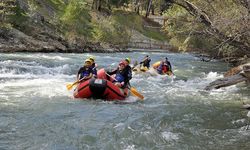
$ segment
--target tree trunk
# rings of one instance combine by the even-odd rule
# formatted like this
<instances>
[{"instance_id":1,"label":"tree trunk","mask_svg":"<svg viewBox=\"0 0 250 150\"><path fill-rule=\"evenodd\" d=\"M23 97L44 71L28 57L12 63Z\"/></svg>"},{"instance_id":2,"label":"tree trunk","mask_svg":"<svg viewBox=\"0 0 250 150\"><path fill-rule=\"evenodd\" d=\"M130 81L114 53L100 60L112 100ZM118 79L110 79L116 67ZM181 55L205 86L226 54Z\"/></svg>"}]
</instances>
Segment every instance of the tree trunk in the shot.
<instances>
[{"instance_id":1,"label":"tree trunk","mask_svg":"<svg viewBox=\"0 0 250 150\"><path fill-rule=\"evenodd\" d=\"M249 54L250 46L250 45L249 45L243 41L238 40L234 37L229 37L223 33L218 29L214 26L211 20L208 16L205 11L202 10L190 2L186 0L173 0L172 2L184 8L185 9L192 15L199 18L201 23L205 24L209 29L209 33L213 35L213 36L217 36L217 38L224 42L228 43L230 45L235 47L239 49L246 54ZM164 0L167 2L169 2L169 0ZM244 1L246 0L241 0Z\"/></svg>"},{"instance_id":2,"label":"tree trunk","mask_svg":"<svg viewBox=\"0 0 250 150\"><path fill-rule=\"evenodd\" d=\"M139 0L136 0L134 4L135 6L135 11L139 16L140 14L140 9Z\"/></svg>"},{"instance_id":3,"label":"tree trunk","mask_svg":"<svg viewBox=\"0 0 250 150\"><path fill-rule=\"evenodd\" d=\"M249 80L248 79L240 74L239 74L232 76L221 79L219 79L215 81L210 83L205 89L205 90L218 89L222 87L224 87L232 85L245 81Z\"/></svg>"},{"instance_id":4,"label":"tree trunk","mask_svg":"<svg viewBox=\"0 0 250 150\"><path fill-rule=\"evenodd\" d=\"M225 77L221 79L216 80L210 83L205 89L205 90L218 89L222 87L224 87L232 85L245 81L249 82L250 80L250 64L245 64L231 69L224 75Z\"/></svg>"},{"instance_id":5,"label":"tree trunk","mask_svg":"<svg viewBox=\"0 0 250 150\"><path fill-rule=\"evenodd\" d=\"M151 7L152 5L152 0L148 0L147 6L146 9L146 13L145 17L147 18L149 16Z\"/></svg>"},{"instance_id":6,"label":"tree trunk","mask_svg":"<svg viewBox=\"0 0 250 150\"><path fill-rule=\"evenodd\" d=\"M92 9L100 11L101 9L101 0L93 0L92 7Z\"/></svg>"},{"instance_id":7,"label":"tree trunk","mask_svg":"<svg viewBox=\"0 0 250 150\"><path fill-rule=\"evenodd\" d=\"M154 5L152 5L151 10L151 14L154 15L155 15L155 9Z\"/></svg>"}]
</instances>

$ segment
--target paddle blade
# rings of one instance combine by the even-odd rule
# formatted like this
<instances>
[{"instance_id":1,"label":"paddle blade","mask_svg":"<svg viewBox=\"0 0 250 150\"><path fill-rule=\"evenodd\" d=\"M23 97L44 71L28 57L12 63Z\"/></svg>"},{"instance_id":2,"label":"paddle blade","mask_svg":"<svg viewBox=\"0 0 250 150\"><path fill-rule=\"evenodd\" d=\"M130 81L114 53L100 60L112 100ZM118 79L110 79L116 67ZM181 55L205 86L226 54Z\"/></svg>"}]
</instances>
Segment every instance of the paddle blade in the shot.
<instances>
[{"instance_id":1,"label":"paddle blade","mask_svg":"<svg viewBox=\"0 0 250 150\"><path fill-rule=\"evenodd\" d=\"M79 83L79 81L77 81L72 84L67 84L66 86L68 90L71 90L75 84Z\"/></svg>"},{"instance_id":2,"label":"paddle blade","mask_svg":"<svg viewBox=\"0 0 250 150\"><path fill-rule=\"evenodd\" d=\"M73 86L73 84L68 84L66 85L67 89L67 90L71 90Z\"/></svg>"},{"instance_id":3,"label":"paddle blade","mask_svg":"<svg viewBox=\"0 0 250 150\"><path fill-rule=\"evenodd\" d=\"M142 100L144 99L144 96L139 93L134 87L131 87L130 90L132 94L132 95L136 96Z\"/></svg>"}]
</instances>

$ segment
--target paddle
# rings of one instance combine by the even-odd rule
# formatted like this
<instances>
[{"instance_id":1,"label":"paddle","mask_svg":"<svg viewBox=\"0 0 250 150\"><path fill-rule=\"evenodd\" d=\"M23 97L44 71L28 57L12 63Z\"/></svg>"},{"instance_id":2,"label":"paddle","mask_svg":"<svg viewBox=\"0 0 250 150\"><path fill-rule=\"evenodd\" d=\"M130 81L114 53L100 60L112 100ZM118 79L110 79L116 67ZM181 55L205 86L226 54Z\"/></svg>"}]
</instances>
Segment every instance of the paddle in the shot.
<instances>
[{"instance_id":1,"label":"paddle","mask_svg":"<svg viewBox=\"0 0 250 150\"><path fill-rule=\"evenodd\" d=\"M131 91L132 95L133 95L141 99L142 101L144 98L144 96L139 93L134 87L130 87L129 89L129 87L127 88Z\"/></svg>"},{"instance_id":2,"label":"paddle","mask_svg":"<svg viewBox=\"0 0 250 150\"><path fill-rule=\"evenodd\" d=\"M71 84L67 84L66 86L68 90L70 90L74 87L73 86L85 79L87 77L83 77L83 78Z\"/></svg>"},{"instance_id":3,"label":"paddle","mask_svg":"<svg viewBox=\"0 0 250 150\"><path fill-rule=\"evenodd\" d=\"M134 87L128 87L128 88L132 94L133 95L137 97L142 100L144 99L144 96L137 91ZM113 77L109 75L109 74L105 72L106 75L110 77L116 81L118 81Z\"/></svg>"},{"instance_id":4,"label":"paddle","mask_svg":"<svg viewBox=\"0 0 250 150\"><path fill-rule=\"evenodd\" d=\"M75 82L71 84L67 84L66 86L68 90L70 90L74 87L73 86L85 79L87 77L83 77L82 79ZM92 67L92 70L96 69L97 66L96 65L93 69Z\"/></svg>"}]
</instances>

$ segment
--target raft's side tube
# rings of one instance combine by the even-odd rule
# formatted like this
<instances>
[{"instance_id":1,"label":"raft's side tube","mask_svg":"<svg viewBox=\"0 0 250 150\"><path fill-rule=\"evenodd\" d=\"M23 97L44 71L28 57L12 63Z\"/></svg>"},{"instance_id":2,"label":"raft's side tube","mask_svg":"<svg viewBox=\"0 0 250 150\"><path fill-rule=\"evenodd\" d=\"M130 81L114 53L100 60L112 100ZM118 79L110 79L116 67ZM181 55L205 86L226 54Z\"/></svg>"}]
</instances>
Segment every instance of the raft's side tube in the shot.
<instances>
[{"instance_id":1,"label":"raft's side tube","mask_svg":"<svg viewBox=\"0 0 250 150\"><path fill-rule=\"evenodd\" d=\"M154 69L157 69L160 65L161 61L158 61L156 62L152 65Z\"/></svg>"}]
</instances>

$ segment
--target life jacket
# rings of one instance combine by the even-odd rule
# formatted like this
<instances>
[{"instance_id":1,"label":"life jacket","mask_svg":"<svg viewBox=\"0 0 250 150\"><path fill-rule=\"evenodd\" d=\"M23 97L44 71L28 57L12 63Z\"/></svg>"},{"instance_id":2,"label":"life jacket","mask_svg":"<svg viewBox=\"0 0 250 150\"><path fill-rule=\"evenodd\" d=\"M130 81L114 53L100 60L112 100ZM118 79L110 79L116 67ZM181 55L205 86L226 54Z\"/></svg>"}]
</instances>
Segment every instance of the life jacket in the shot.
<instances>
[{"instance_id":1,"label":"life jacket","mask_svg":"<svg viewBox=\"0 0 250 150\"><path fill-rule=\"evenodd\" d=\"M161 63L157 69L157 72L160 74L166 74L169 70L169 69L168 65L167 65L163 63Z\"/></svg>"},{"instance_id":2,"label":"life jacket","mask_svg":"<svg viewBox=\"0 0 250 150\"><path fill-rule=\"evenodd\" d=\"M96 65L97 64L93 63L90 68L91 69L92 69L93 74L96 75L97 75Z\"/></svg>"},{"instance_id":3,"label":"life jacket","mask_svg":"<svg viewBox=\"0 0 250 150\"><path fill-rule=\"evenodd\" d=\"M131 65L127 65L122 73L122 75L127 79L124 79L128 81L132 79L132 70L130 66Z\"/></svg>"},{"instance_id":4,"label":"life jacket","mask_svg":"<svg viewBox=\"0 0 250 150\"><path fill-rule=\"evenodd\" d=\"M126 79L125 78L120 72L118 72L115 77L115 78L118 82L122 82Z\"/></svg>"},{"instance_id":5,"label":"life jacket","mask_svg":"<svg viewBox=\"0 0 250 150\"><path fill-rule=\"evenodd\" d=\"M85 77L89 76L92 71L91 72L91 68L88 68L84 67L83 70L80 75L80 79L84 77Z\"/></svg>"},{"instance_id":6,"label":"life jacket","mask_svg":"<svg viewBox=\"0 0 250 150\"><path fill-rule=\"evenodd\" d=\"M164 74L168 72L169 71L169 67L167 65L163 65L162 69L162 73L164 73Z\"/></svg>"}]
</instances>

